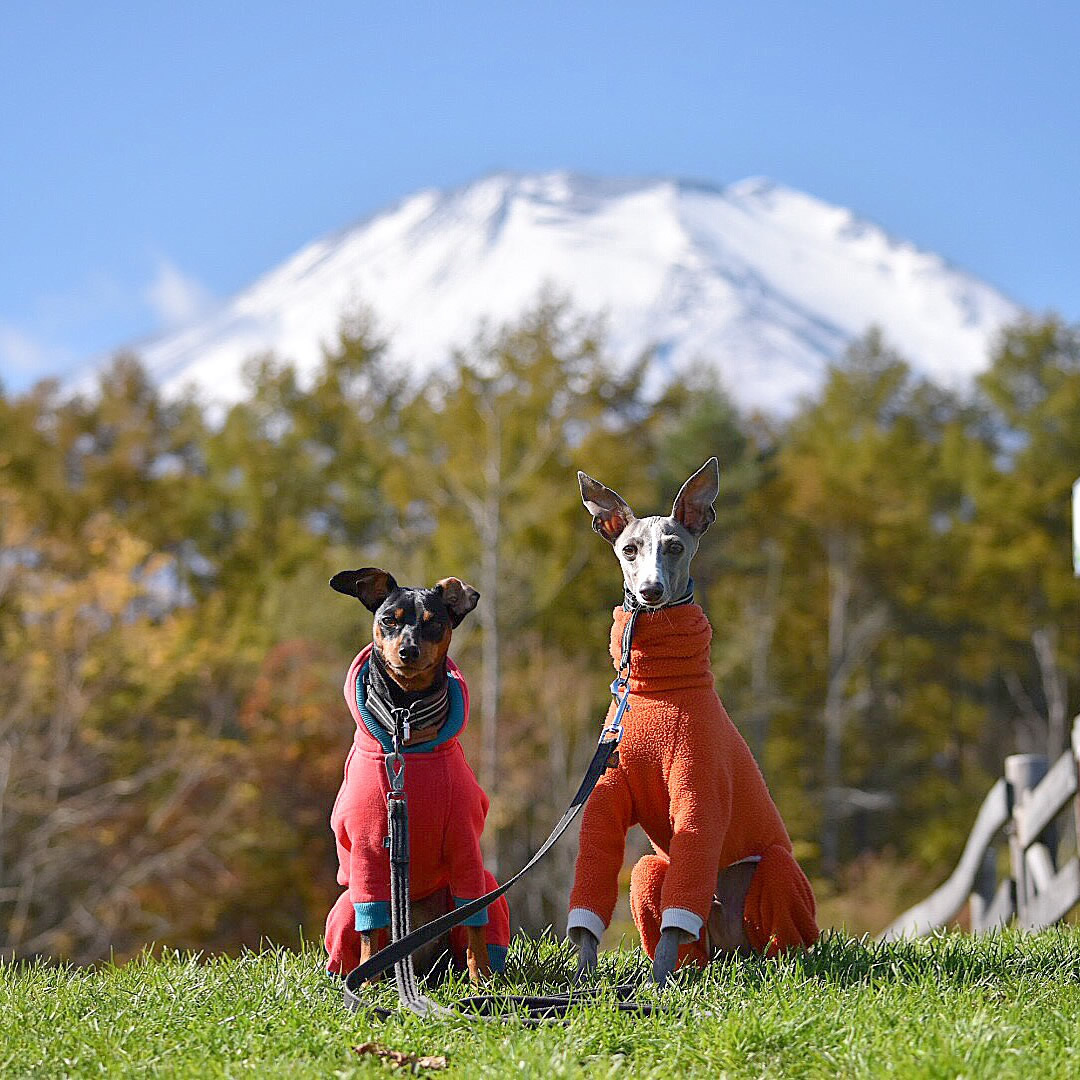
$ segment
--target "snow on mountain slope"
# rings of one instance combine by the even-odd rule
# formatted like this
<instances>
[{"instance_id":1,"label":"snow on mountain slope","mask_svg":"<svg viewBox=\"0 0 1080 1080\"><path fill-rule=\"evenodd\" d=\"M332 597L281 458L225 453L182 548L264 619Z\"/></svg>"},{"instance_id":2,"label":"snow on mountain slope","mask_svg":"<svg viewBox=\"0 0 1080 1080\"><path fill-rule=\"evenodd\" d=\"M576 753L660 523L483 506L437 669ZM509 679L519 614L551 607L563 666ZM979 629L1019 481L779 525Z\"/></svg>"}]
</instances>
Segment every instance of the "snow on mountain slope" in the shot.
<instances>
[{"instance_id":1,"label":"snow on mountain slope","mask_svg":"<svg viewBox=\"0 0 1080 1080\"><path fill-rule=\"evenodd\" d=\"M988 342L1001 324L1018 316L1020 310L992 287L842 209L766 180L747 180L722 189L674 180L598 180L561 172L541 175L497 174L451 192L422 191L362 224L313 242L196 325L144 344L138 351L167 392L195 382L209 398L230 401L241 395L240 367L247 357L269 349L308 371L318 362L321 342L332 340L343 312L369 306L397 361L420 373L444 361L453 347L468 344L482 319L495 326L514 320L547 286L570 298L576 310L606 315L611 352L625 361L655 347L659 374L703 363L713 366L740 405L786 412L800 394L817 387L826 363L874 323L916 368L951 386L960 385L985 365Z\"/></svg>"}]
</instances>

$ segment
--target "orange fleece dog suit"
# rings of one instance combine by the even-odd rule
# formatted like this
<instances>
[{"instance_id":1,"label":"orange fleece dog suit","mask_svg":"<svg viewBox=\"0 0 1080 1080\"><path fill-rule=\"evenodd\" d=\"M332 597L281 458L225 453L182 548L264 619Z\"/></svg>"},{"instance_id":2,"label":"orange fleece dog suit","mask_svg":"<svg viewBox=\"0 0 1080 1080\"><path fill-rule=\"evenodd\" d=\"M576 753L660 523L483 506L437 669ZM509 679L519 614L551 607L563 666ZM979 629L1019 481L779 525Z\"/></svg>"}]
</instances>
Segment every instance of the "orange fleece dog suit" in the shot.
<instances>
[{"instance_id":1,"label":"orange fleece dog suit","mask_svg":"<svg viewBox=\"0 0 1080 1080\"><path fill-rule=\"evenodd\" d=\"M662 930L675 927L696 939L679 950L679 964L691 961L703 965L709 958L704 935L720 871L740 861L760 860L749 887L743 913L745 931L753 949L771 956L786 948L811 945L818 937L813 893L805 875L793 857L790 838L750 750L728 716L716 692L709 661L712 628L700 606L691 604L639 613L630 656L630 710L626 713L618 766L603 775L585 806L567 930L582 926L599 939L613 916L628 829L639 823L657 852L640 859L631 877L631 909L646 952L652 959ZM630 613L618 607L611 634L611 654L618 667L623 631Z\"/></svg>"}]
</instances>

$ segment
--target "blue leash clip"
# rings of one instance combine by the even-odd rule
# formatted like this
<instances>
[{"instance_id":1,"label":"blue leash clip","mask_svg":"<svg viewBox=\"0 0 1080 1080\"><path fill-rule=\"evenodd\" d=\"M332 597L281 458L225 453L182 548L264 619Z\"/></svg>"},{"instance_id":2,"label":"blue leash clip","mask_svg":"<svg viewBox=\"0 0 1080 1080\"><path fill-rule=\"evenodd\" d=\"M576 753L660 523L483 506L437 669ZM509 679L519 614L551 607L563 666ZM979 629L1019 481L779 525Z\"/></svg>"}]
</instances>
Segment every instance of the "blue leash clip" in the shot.
<instances>
[{"instance_id":1,"label":"blue leash clip","mask_svg":"<svg viewBox=\"0 0 1080 1080\"><path fill-rule=\"evenodd\" d=\"M616 706L615 713L610 724L606 725L601 732L601 742L608 736L612 736L608 741L615 744L607 763L606 768L614 768L618 766L619 760L617 748L621 742L625 731L623 724L623 716L630 710L629 699L629 674L625 675L620 671L610 687Z\"/></svg>"}]
</instances>

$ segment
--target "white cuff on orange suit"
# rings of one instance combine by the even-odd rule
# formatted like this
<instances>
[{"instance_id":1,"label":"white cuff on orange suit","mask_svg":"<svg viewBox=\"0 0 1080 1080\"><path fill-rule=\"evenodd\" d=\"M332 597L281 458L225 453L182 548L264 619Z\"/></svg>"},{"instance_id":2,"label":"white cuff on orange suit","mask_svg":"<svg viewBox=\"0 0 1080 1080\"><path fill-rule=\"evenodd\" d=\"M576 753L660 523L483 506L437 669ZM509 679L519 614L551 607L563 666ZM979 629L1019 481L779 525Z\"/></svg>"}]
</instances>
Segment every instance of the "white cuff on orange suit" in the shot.
<instances>
[{"instance_id":1,"label":"white cuff on orange suit","mask_svg":"<svg viewBox=\"0 0 1080 1080\"><path fill-rule=\"evenodd\" d=\"M664 910L661 923L661 931L672 929L678 929L688 936L687 940L693 941L699 939L703 926L703 921L697 914L687 909L677 908L669 908Z\"/></svg>"},{"instance_id":2,"label":"white cuff on orange suit","mask_svg":"<svg viewBox=\"0 0 1080 1080\"><path fill-rule=\"evenodd\" d=\"M580 930L586 930L599 942L608 926L599 915L587 908L573 908L569 913L567 921L567 937L576 944L580 942Z\"/></svg>"}]
</instances>

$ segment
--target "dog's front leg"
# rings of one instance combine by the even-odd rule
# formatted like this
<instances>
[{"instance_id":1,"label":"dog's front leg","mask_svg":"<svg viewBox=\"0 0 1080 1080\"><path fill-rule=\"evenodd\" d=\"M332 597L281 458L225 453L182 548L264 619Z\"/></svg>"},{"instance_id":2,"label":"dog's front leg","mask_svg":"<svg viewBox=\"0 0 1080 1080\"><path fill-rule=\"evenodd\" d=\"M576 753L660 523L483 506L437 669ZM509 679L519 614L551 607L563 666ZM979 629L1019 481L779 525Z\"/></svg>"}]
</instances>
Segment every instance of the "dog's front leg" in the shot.
<instances>
[{"instance_id":1,"label":"dog's front leg","mask_svg":"<svg viewBox=\"0 0 1080 1080\"><path fill-rule=\"evenodd\" d=\"M566 934L577 947L579 954L577 979L583 978L596 969L599 940L609 922L617 902L619 874L624 858L627 831L635 821L631 794L624 772L618 767L608 771L601 777L585 805Z\"/></svg>"},{"instance_id":2,"label":"dog's front leg","mask_svg":"<svg viewBox=\"0 0 1080 1080\"><path fill-rule=\"evenodd\" d=\"M486 932L486 926L473 927L469 925L466 929L467 940L466 949L467 965L471 982L477 983L483 978L490 977L491 971L487 947Z\"/></svg>"},{"instance_id":3,"label":"dog's front leg","mask_svg":"<svg viewBox=\"0 0 1080 1080\"><path fill-rule=\"evenodd\" d=\"M578 963L574 981L582 981L591 975L596 969L598 962L598 951L599 941L586 927L575 927L569 933L571 940L578 949Z\"/></svg>"},{"instance_id":4,"label":"dog's front leg","mask_svg":"<svg viewBox=\"0 0 1080 1080\"><path fill-rule=\"evenodd\" d=\"M653 963L653 979L660 987L664 987L667 983L676 966L680 932L673 927L662 932L655 953Z\"/></svg>"},{"instance_id":5,"label":"dog's front leg","mask_svg":"<svg viewBox=\"0 0 1080 1080\"><path fill-rule=\"evenodd\" d=\"M653 978L659 987L663 988L669 980L677 964L679 947L694 940L692 935L676 927L670 927L662 931L654 956L653 965Z\"/></svg>"},{"instance_id":6,"label":"dog's front leg","mask_svg":"<svg viewBox=\"0 0 1080 1080\"><path fill-rule=\"evenodd\" d=\"M386 946L388 939L388 928L380 928L372 931L360 931L360 953L359 958L361 965L369 960L379 951Z\"/></svg>"}]
</instances>

